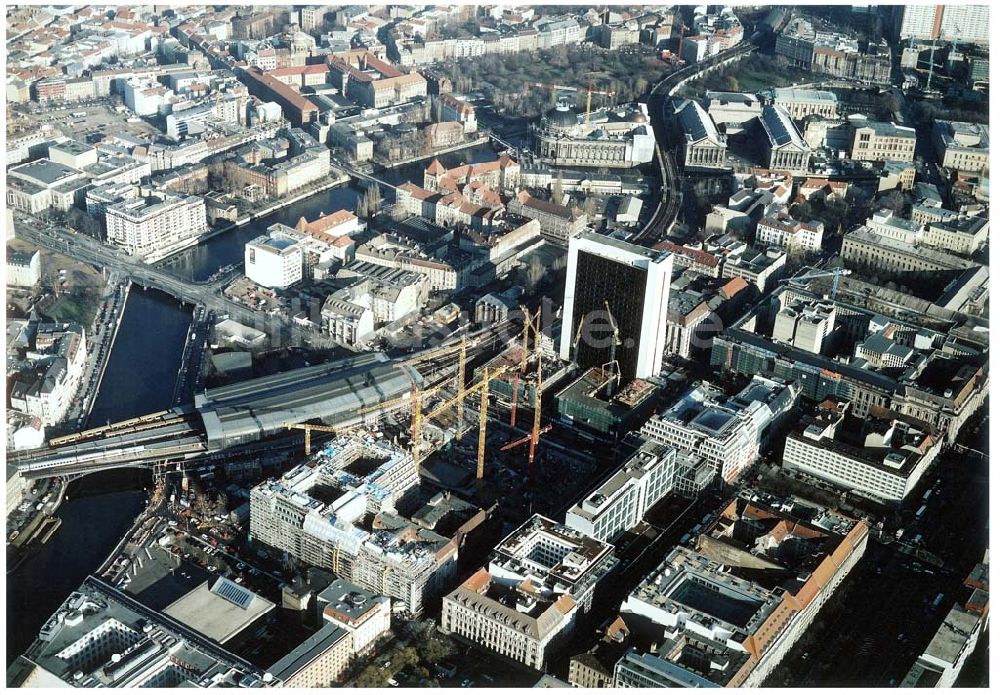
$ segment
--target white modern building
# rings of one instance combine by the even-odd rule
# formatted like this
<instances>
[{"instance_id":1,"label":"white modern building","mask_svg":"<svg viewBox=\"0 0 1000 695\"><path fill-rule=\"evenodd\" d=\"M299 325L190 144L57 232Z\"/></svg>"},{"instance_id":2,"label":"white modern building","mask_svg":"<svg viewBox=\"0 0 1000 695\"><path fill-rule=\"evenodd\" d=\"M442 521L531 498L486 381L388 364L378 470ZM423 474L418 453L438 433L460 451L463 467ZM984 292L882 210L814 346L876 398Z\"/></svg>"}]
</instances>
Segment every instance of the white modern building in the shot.
<instances>
[{"instance_id":1,"label":"white modern building","mask_svg":"<svg viewBox=\"0 0 1000 695\"><path fill-rule=\"evenodd\" d=\"M756 375L749 385L736 396L726 399L724 392L706 383L696 385L681 397L674 405L649 419L641 429L642 436L665 445L692 451L710 461L724 481L731 482L757 458L762 440L766 437L771 425L794 408L800 389L794 384L788 384Z\"/></svg>"},{"instance_id":2,"label":"white modern building","mask_svg":"<svg viewBox=\"0 0 1000 695\"><path fill-rule=\"evenodd\" d=\"M791 346L815 354L823 354L834 331L837 313L835 303L813 302L796 299L780 309L775 316L772 336L775 342Z\"/></svg>"},{"instance_id":3,"label":"white modern building","mask_svg":"<svg viewBox=\"0 0 1000 695\"><path fill-rule=\"evenodd\" d=\"M204 199L196 196L177 197L157 192L154 196L133 199L106 206L105 214L107 242L120 247L132 255L142 257L148 264L173 252L195 243L207 229L207 223Z\"/></svg>"},{"instance_id":4,"label":"white modern building","mask_svg":"<svg viewBox=\"0 0 1000 695\"><path fill-rule=\"evenodd\" d=\"M609 478L566 512L566 525L600 541L613 542L626 531L636 526L651 507L672 489L674 476L675 449L650 441L645 441L637 451Z\"/></svg>"},{"instance_id":5,"label":"white modern building","mask_svg":"<svg viewBox=\"0 0 1000 695\"><path fill-rule=\"evenodd\" d=\"M786 439L783 455L783 466L792 471L801 472L835 486L889 504L899 504L909 495L940 452L944 438L926 425L884 409L872 408L864 421L848 415L849 404L821 403L814 416L804 418L801 424Z\"/></svg>"},{"instance_id":6,"label":"white modern building","mask_svg":"<svg viewBox=\"0 0 1000 695\"><path fill-rule=\"evenodd\" d=\"M140 116L149 116L157 114L161 107L165 105L169 97L174 93L152 78L133 77L123 83L122 87L125 105L133 112Z\"/></svg>"},{"instance_id":7,"label":"white modern building","mask_svg":"<svg viewBox=\"0 0 1000 695\"><path fill-rule=\"evenodd\" d=\"M245 245L245 275L256 284L269 288L286 288L302 279L303 267L303 252L296 240L276 231L253 239Z\"/></svg>"},{"instance_id":8,"label":"white modern building","mask_svg":"<svg viewBox=\"0 0 1000 695\"><path fill-rule=\"evenodd\" d=\"M655 251L595 234L587 233L570 241L559 358L568 361L573 359L584 369L610 362L613 344L619 373L624 380L659 375L665 343L668 303L673 257L671 253ZM615 325L622 345L617 345L613 337Z\"/></svg>"},{"instance_id":9,"label":"white modern building","mask_svg":"<svg viewBox=\"0 0 1000 695\"><path fill-rule=\"evenodd\" d=\"M989 5L980 2L975 4L913 4L899 6L897 18L898 35L901 40L914 39L973 42L983 44L989 43L990 34Z\"/></svg>"}]
</instances>

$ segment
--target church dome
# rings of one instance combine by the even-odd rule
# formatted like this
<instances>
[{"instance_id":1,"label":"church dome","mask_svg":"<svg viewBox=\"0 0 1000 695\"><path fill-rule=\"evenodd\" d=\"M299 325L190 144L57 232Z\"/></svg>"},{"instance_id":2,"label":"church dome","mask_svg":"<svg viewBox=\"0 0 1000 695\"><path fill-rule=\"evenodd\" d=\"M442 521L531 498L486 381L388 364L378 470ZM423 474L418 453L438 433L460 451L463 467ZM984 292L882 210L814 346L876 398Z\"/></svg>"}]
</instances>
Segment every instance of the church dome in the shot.
<instances>
[{"instance_id":1,"label":"church dome","mask_svg":"<svg viewBox=\"0 0 1000 695\"><path fill-rule=\"evenodd\" d=\"M550 126L560 128L569 128L577 125L577 115L565 104L559 104L559 105L545 113L545 122Z\"/></svg>"}]
</instances>

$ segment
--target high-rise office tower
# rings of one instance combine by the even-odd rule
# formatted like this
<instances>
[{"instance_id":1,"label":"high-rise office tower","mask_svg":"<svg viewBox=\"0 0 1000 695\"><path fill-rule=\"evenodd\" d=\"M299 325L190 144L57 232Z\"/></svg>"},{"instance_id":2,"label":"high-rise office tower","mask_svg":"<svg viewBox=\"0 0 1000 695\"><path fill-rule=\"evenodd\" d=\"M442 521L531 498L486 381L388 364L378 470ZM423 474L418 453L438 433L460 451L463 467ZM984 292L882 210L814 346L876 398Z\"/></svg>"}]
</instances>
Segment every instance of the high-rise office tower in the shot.
<instances>
[{"instance_id":1,"label":"high-rise office tower","mask_svg":"<svg viewBox=\"0 0 1000 695\"><path fill-rule=\"evenodd\" d=\"M562 324L560 355L563 360L574 360L584 369L609 363L613 355L618 365L617 372L623 380L657 375L660 371L665 341L666 318L673 258L670 253L656 251L595 234L587 233L570 241ZM618 341L613 340L614 326L618 328Z\"/></svg>"},{"instance_id":2,"label":"high-rise office tower","mask_svg":"<svg viewBox=\"0 0 1000 695\"><path fill-rule=\"evenodd\" d=\"M911 4L896 7L896 25L899 38L905 41L911 37L918 40L932 40L984 43L989 42L989 7L985 4L958 4L916 5Z\"/></svg>"}]
</instances>

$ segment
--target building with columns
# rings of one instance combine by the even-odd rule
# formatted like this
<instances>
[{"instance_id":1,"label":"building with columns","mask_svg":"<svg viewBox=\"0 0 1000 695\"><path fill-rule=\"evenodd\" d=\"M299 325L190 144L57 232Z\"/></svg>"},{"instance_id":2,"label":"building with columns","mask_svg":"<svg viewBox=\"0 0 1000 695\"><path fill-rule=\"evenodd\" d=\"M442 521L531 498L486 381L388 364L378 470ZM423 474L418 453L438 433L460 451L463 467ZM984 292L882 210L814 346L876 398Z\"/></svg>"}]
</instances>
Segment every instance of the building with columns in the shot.
<instances>
[{"instance_id":1,"label":"building with columns","mask_svg":"<svg viewBox=\"0 0 1000 695\"><path fill-rule=\"evenodd\" d=\"M706 111L694 100L686 100L675 107L674 113L678 129L683 139L683 154L682 161L685 168L693 167L702 168L727 168L726 138L718 130Z\"/></svg>"},{"instance_id":2,"label":"building with columns","mask_svg":"<svg viewBox=\"0 0 1000 695\"><path fill-rule=\"evenodd\" d=\"M766 166L771 169L807 172L811 150L795 126L787 110L783 106L765 105L759 118L767 140L764 146Z\"/></svg>"}]
</instances>

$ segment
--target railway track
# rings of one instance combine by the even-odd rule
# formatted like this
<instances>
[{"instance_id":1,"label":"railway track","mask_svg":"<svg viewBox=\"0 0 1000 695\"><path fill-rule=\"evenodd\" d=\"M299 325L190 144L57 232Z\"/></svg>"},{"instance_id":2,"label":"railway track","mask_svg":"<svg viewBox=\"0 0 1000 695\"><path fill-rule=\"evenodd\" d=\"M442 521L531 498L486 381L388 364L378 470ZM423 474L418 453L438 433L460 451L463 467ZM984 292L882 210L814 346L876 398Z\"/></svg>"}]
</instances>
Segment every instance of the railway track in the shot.
<instances>
[{"instance_id":1,"label":"railway track","mask_svg":"<svg viewBox=\"0 0 1000 695\"><path fill-rule=\"evenodd\" d=\"M752 53L758 46L750 41L742 41L734 47L700 63L688 66L667 76L653 87L647 100L647 106L656 141L655 151L661 174L661 196L654 213L643 229L633 236L632 241L636 243L655 243L662 240L675 222L679 213L681 200L680 179L676 162L671 149L663 110L670 96L686 81L715 68L725 61ZM787 10L774 33L779 33L791 16Z\"/></svg>"}]
</instances>

